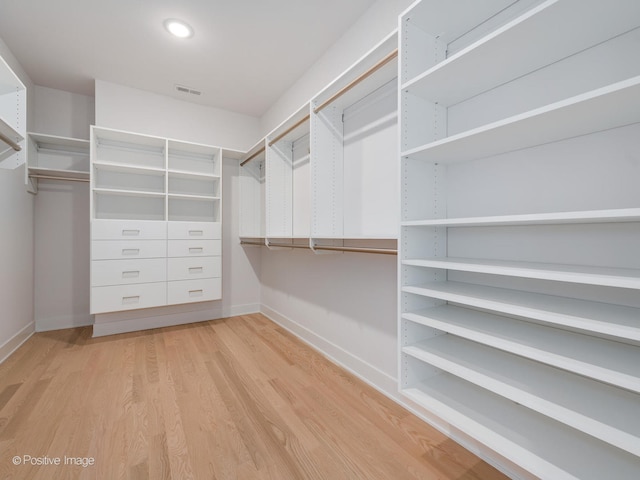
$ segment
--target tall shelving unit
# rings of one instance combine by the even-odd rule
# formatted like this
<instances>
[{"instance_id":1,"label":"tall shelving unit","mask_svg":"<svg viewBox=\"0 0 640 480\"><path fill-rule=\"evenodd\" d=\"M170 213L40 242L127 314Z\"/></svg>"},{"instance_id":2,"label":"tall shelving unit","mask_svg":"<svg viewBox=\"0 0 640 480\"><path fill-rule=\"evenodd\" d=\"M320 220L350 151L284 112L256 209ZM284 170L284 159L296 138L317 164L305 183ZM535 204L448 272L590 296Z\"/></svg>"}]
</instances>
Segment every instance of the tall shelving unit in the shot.
<instances>
[{"instance_id":1,"label":"tall shelving unit","mask_svg":"<svg viewBox=\"0 0 640 480\"><path fill-rule=\"evenodd\" d=\"M14 169L25 163L26 159L25 151L26 129L26 88L4 59L0 56L0 168L9 169Z\"/></svg>"},{"instance_id":2,"label":"tall shelving unit","mask_svg":"<svg viewBox=\"0 0 640 480\"><path fill-rule=\"evenodd\" d=\"M92 127L91 154L91 182L92 294L91 311L95 314L221 299L221 149L216 147L96 127Z\"/></svg>"},{"instance_id":3,"label":"tall shelving unit","mask_svg":"<svg viewBox=\"0 0 640 480\"><path fill-rule=\"evenodd\" d=\"M399 248L399 375L401 392L432 417L491 450L494 462L504 462L524 477L598 479L613 475L618 479L636 478L640 467L640 263L637 248L640 231L640 208L638 138L640 131L640 61L636 52L640 33L640 4L633 1L464 1L424 0L415 3L400 17L401 238Z\"/></svg>"}]
</instances>

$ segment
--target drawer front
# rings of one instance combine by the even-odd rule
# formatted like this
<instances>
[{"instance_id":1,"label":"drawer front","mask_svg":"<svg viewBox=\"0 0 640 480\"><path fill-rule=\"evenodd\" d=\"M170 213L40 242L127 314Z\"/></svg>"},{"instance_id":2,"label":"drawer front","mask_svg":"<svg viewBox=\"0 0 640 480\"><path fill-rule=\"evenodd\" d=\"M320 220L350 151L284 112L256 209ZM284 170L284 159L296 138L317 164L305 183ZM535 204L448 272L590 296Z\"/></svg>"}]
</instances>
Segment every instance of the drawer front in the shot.
<instances>
[{"instance_id":1,"label":"drawer front","mask_svg":"<svg viewBox=\"0 0 640 480\"><path fill-rule=\"evenodd\" d=\"M221 226L220 222L168 222L168 238L171 239L221 239Z\"/></svg>"},{"instance_id":2,"label":"drawer front","mask_svg":"<svg viewBox=\"0 0 640 480\"><path fill-rule=\"evenodd\" d=\"M173 281L168 283L167 295L168 305L177 304L216 300L221 299L221 278L214 278L212 279Z\"/></svg>"},{"instance_id":3,"label":"drawer front","mask_svg":"<svg viewBox=\"0 0 640 480\"><path fill-rule=\"evenodd\" d=\"M92 242L91 256L93 260L124 259L157 258L165 258L167 251L167 244L166 240L98 240Z\"/></svg>"},{"instance_id":4,"label":"drawer front","mask_svg":"<svg viewBox=\"0 0 640 480\"><path fill-rule=\"evenodd\" d=\"M137 259L133 260L96 260L91 262L91 286L102 286L162 282L167 280L167 267L165 259Z\"/></svg>"},{"instance_id":5,"label":"drawer front","mask_svg":"<svg viewBox=\"0 0 640 480\"><path fill-rule=\"evenodd\" d=\"M209 240L204 239L200 240L168 240L168 257L186 257L209 256L221 256L221 240Z\"/></svg>"},{"instance_id":6,"label":"drawer front","mask_svg":"<svg viewBox=\"0 0 640 480\"><path fill-rule=\"evenodd\" d=\"M186 280L206 278L217 278L221 277L221 257L197 257L193 258L169 258L167 266L168 272L168 280Z\"/></svg>"},{"instance_id":7,"label":"drawer front","mask_svg":"<svg viewBox=\"0 0 640 480\"><path fill-rule=\"evenodd\" d=\"M163 221L111 220L94 220L91 225L92 233L92 239L97 240L116 240L139 239L165 239L167 232L167 223Z\"/></svg>"},{"instance_id":8,"label":"drawer front","mask_svg":"<svg viewBox=\"0 0 640 480\"><path fill-rule=\"evenodd\" d=\"M162 306L167 304L167 285L165 282L155 283L111 286L95 287L91 288L91 313L94 314Z\"/></svg>"}]
</instances>

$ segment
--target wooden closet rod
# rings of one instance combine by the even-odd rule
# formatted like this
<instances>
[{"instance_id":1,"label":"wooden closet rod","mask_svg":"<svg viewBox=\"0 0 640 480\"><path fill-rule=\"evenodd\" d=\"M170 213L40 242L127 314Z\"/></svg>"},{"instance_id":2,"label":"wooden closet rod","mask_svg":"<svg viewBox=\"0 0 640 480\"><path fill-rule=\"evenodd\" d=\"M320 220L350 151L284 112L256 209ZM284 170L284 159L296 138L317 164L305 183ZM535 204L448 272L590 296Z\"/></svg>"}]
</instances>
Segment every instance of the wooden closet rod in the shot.
<instances>
[{"instance_id":1,"label":"wooden closet rod","mask_svg":"<svg viewBox=\"0 0 640 480\"><path fill-rule=\"evenodd\" d=\"M344 252L367 253L376 254L397 255L397 249L376 248L360 247L350 247L328 246L320 246L316 245L313 249L317 250L340 251Z\"/></svg>"},{"instance_id":2,"label":"wooden closet rod","mask_svg":"<svg viewBox=\"0 0 640 480\"><path fill-rule=\"evenodd\" d=\"M313 110L314 113L318 113L330 104L360 83L398 56L398 49L396 49L379 62L371 68L355 79Z\"/></svg>"},{"instance_id":3,"label":"wooden closet rod","mask_svg":"<svg viewBox=\"0 0 640 480\"><path fill-rule=\"evenodd\" d=\"M264 147L262 147L249 157L247 159L240 163L240 166L243 166L252 160L260 154L265 151L266 147L262 146Z\"/></svg>"},{"instance_id":4,"label":"wooden closet rod","mask_svg":"<svg viewBox=\"0 0 640 480\"><path fill-rule=\"evenodd\" d=\"M310 115L306 115L306 116L287 129L282 133L269 142L268 146L271 146L283 138L289 133L310 119Z\"/></svg>"},{"instance_id":5,"label":"wooden closet rod","mask_svg":"<svg viewBox=\"0 0 640 480\"><path fill-rule=\"evenodd\" d=\"M22 150L22 147L17 143L10 138L5 135L1 133L0 134L0 140L1 140L8 145L14 150L17 152Z\"/></svg>"},{"instance_id":6,"label":"wooden closet rod","mask_svg":"<svg viewBox=\"0 0 640 480\"><path fill-rule=\"evenodd\" d=\"M57 180L66 181L71 181L88 183L91 181L87 178L88 179L81 178L63 177L57 176L39 175L33 174L35 175L29 175L30 178L43 179Z\"/></svg>"}]
</instances>

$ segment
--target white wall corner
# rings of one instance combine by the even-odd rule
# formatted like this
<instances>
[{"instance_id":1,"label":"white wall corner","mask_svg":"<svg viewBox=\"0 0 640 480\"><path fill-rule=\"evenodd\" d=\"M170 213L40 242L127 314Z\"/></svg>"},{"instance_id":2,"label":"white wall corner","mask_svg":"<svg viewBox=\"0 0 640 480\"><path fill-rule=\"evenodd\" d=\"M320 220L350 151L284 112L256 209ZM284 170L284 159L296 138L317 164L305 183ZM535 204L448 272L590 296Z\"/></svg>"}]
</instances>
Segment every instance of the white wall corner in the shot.
<instances>
[{"instance_id":1,"label":"white wall corner","mask_svg":"<svg viewBox=\"0 0 640 480\"><path fill-rule=\"evenodd\" d=\"M35 333L35 322L31 322L23 328L11 338L4 342L0 347L0 363L2 363L11 355Z\"/></svg>"}]
</instances>

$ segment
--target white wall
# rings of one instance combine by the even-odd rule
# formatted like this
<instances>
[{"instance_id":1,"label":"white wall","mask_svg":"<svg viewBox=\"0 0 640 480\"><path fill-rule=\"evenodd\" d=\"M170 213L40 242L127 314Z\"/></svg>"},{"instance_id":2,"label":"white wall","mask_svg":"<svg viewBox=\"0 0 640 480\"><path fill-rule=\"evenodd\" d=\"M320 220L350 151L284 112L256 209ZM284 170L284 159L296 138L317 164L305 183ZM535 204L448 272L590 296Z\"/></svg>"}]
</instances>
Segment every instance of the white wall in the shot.
<instances>
[{"instance_id":1,"label":"white wall","mask_svg":"<svg viewBox=\"0 0 640 480\"><path fill-rule=\"evenodd\" d=\"M378 0L365 13L320 59L287 89L286 93L274 103L261 119L262 137L268 133L345 71L386 36L398 28L398 16L413 3L413 0Z\"/></svg>"},{"instance_id":2,"label":"white wall","mask_svg":"<svg viewBox=\"0 0 640 480\"><path fill-rule=\"evenodd\" d=\"M211 108L106 82L96 81L96 125L101 126L225 147L229 149L247 150L259 136L259 119ZM97 319L99 335L132 329L154 327L223 317L258 311L260 307L260 263L259 252L247 255L238 240L238 167L238 159L225 159L223 165L223 220L222 231L223 281L222 285L223 299L219 301L100 315Z\"/></svg>"},{"instance_id":3,"label":"white wall","mask_svg":"<svg viewBox=\"0 0 640 480\"><path fill-rule=\"evenodd\" d=\"M95 98L40 86L35 86L35 94L34 132L89 140L90 131L89 126L94 123L95 113Z\"/></svg>"},{"instance_id":4,"label":"white wall","mask_svg":"<svg viewBox=\"0 0 640 480\"><path fill-rule=\"evenodd\" d=\"M243 151L248 150L260 135L260 122L257 118L209 107L108 82L96 80L96 121L99 126L218 146Z\"/></svg>"},{"instance_id":5,"label":"white wall","mask_svg":"<svg viewBox=\"0 0 640 480\"><path fill-rule=\"evenodd\" d=\"M12 170L0 170L0 305L2 310L0 314L0 362L34 331L33 291L34 291L33 239L34 205L32 196L26 192L24 181L24 166ZM27 88L27 105L28 128L31 128L33 84L0 38L0 54L20 78Z\"/></svg>"},{"instance_id":6,"label":"white wall","mask_svg":"<svg viewBox=\"0 0 640 480\"><path fill-rule=\"evenodd\" d=\"M396 257L384 255L345 253L334 255L317 255L303 251L270 251L262 249L262 311L391 397L397 398L397 310ZM379 0L344 34L342 38L287 91L262 118L263 131L268 132L342 73L386 36L397 28L398 15L413 2L407 0Z\"/></svg>"}]
</instances>

